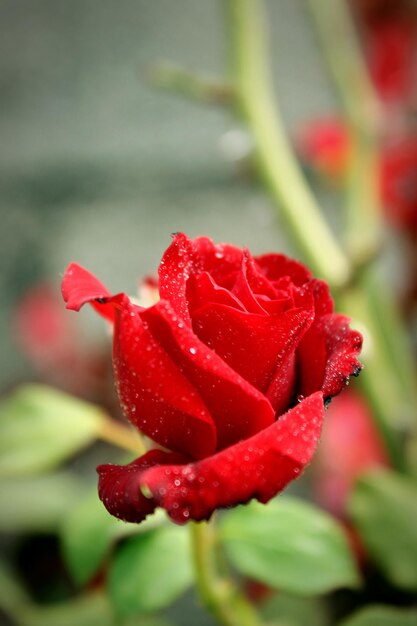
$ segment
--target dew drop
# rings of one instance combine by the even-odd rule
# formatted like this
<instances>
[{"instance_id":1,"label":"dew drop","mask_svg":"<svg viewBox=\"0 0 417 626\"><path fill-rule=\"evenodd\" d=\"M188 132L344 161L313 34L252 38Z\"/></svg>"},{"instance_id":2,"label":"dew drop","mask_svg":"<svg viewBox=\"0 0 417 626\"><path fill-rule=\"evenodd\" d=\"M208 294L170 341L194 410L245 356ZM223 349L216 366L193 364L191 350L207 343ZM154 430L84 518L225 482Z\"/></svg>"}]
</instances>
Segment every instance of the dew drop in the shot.
<instances>
[{"instance_id":1,"label":"dew drop","mask_svg":"<svg viewBox=\"0 0 417 626\"><path fill-rule=\"evenodd\" d=\"M190 346L189 351L192 355L195 355L197 353L197 349L195 347L191 347Z\"/></svg>"}]
</instances>

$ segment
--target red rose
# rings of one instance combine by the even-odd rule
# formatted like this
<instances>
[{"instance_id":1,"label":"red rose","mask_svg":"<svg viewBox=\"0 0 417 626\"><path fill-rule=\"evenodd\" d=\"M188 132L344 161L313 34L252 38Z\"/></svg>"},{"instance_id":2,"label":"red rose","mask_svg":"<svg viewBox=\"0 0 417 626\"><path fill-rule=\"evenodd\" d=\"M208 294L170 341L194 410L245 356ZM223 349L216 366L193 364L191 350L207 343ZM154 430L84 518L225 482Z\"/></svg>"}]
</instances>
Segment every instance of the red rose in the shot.
<instances>
[{"instance_id":1,"label":"red rose","mask_svg":"<svg viewBox=\"0 0 417 626\"><path fill-rule=\"evenodd\" d=\"M120 399L129 420L162 448L154 449L127 466L103 465L99 467L99 495L109 512L126 521L140 522L158 506L164 507L175 522L208 519L216 508L233 506L255 498L265 503L299 475L314 453L321 431L325 400L340 392L350 375L358 373L361 367L356 357L362 344L360 333L350 330L346 317L333 313L333 305L326 284L313 278L305 266L276 253L252 258L251 253L228 244L215 245L210 239L203 237L192 240L178 233L164 255L159 268L160 301L146 309L135 304L124 294L112 296L98 280L76 264L69 266L63 282L63 295L68 308L77 310L86 302L91 302L96 310L114 323L114 368Z\"/></svg>"}]
</instances>

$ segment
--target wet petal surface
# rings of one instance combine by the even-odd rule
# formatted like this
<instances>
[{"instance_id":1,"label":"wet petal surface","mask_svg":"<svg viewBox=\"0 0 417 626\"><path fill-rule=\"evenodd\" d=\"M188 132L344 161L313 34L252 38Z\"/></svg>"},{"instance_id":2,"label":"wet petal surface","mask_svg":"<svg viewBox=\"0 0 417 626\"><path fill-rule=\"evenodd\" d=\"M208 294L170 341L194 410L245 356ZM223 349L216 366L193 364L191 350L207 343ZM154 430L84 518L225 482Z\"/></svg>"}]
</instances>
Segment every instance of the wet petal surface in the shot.
<instances>
[{"instance_id":1,"label":"wet petal surface","mask_svg":"<svg viewBox=\"0 0 417 626\"><path fill-rule=\"evenodd\" d=\"M287 486L289 482L297 478L311 459L317 445L321 430L324 413L322 393L316 393L289 411L271 426L248 439L240 442L206 459L187 465L169 465L162 467L157 466L145 471L141 476L140 482L150 490L155 501L166 510L173 521L180 524L184 523L191 519L196 520L208 519L215 509L245 503L254 498L265 503Z\"/></svg>"},{"instance_id":2,"label":"wet petal surface","mask_svg":"<svg viewBox=\"0 0 417 626\"><path fill-rule=\"evenodd\" d=\"M100 499L110 514L126 522L139 523L155 510L157 503L153 498L145 497L141 491L140 483L143 472L154 466L159 466L170 463L177 463L184 460L180 455L156 450L152 450L128 465L120 465L110 464L100 465L97 469L99 476L98 490Z\"/></svg>"},{"instance_id":3,"label":"wet petal surface","mask_svg":"<svg viewBox=\"0 0 417 626\"><path fill-rule=\"evenodd\" d=\"M152 335L170 356L177 367L198 392L207 407L216 425L218 441L217 449L223 448L241 439L245 438L270 425L274 420L274 411L268 399L235 371L218 355L199 339L192 330L175 313L167 302L161 301L153 307L141 313L141 317Z\"/></svg>"}]
</instances>

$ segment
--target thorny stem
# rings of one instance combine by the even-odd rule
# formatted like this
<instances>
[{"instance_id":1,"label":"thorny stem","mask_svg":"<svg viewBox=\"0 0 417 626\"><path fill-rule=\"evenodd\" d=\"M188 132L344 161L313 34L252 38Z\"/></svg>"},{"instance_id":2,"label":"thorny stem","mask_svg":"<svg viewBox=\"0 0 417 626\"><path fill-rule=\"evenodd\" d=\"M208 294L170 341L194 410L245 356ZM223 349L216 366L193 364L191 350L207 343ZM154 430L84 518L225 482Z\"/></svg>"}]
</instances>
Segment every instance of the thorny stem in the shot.
<instances>
[{"instance_id":1,"label":"thorny stem","mask_svg":"<svg viewBox=\"0 0 417 626\"><path fill-rule=\"evenodd\" d=\"M260 174L268 188L296 243L314 271L334 287L340 287L347 283L350 277L350 265L348 260L322 215L319 207L303 175L285 132L284 125L274 103L265 39L265 30L263 20L263 0L227 0L231 38L231 47L233 82L235 90L235 100L238 111L246 121L255 141L256 160Z\"/></svg>"},{"instance_id":2,"label":"thorny stem","mask_svg":"<svg viewBox=\"0 0 417 626\"><path fill-rule=\"evenodd\" d=\"M125 426L106 416L101 419L101 424L97 436L101 439L116 446L139 455L143 455L146 451L146 448L140 434L129 427Z\"/></svg>"},{"instance_id":3,"label":"thorny stem","mask_svg":"<svg viewBox=\"0 0 417 626\"><path fill-rule=\"evenodd\" d=\"M263 622L259 618L253 607L237 588L229 578L219 577L216 561L216 542L214 521L208 522L190 523L191 540L197 588L202 602L222 626L262 626Z\"/></svg>"}]
</instances>

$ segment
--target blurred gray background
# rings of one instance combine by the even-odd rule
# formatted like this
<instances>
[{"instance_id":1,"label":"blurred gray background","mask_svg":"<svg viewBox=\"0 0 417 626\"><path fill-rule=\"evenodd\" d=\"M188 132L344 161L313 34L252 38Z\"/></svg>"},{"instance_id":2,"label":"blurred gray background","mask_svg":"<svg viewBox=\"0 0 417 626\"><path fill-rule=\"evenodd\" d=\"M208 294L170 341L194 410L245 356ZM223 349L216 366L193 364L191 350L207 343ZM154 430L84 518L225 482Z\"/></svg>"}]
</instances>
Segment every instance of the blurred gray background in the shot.
<instances>
[{"instance_id":1,"label":"blurred gray background","mask_svg":"<svg viewBox=\"0 0 417 626\"><path fill-rule=\"evenodd\" d=\"M38 280L50 280L59 288L60 278L68 263L74 260L94 271L112 290L135 292L139 276L155 271L171 232L182 230L193 237L199 234L249 247L255 252L291 249L263 191L237 175L236 168L220 149L226 133L240 127L227 109L190 102L152 87L146 79L147 68L157 60L168 60L195 71L221 78L226 76L228 37L222 0L3 0L0 4L0 224L0 346L0 384L3 389L28 375L28 366L16 347L10 328L17 300ZM336 109L303 0L271 0L268 5L276 86L287 128L294 129L299 122Z\"/></svg>"}]
</instances>

